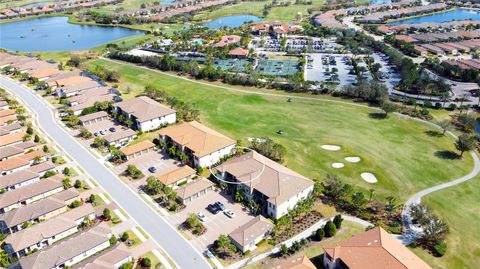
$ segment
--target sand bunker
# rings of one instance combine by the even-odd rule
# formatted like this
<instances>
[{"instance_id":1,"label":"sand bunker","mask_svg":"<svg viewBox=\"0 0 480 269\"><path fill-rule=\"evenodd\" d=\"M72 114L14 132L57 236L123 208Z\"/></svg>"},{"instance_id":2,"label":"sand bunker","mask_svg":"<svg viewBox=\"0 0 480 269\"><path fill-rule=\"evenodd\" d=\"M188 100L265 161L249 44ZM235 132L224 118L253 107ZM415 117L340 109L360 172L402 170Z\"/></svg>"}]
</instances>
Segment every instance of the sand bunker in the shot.
<instances>
[{"instance_id":1,"label":"sand bunker","mask_svg":"<svg viewBox=\"0 0 480 269\"><path fill-rule=\"evenodd\" d=\"M321 148L326 150L333 151L337 151L341 149L341 147L336 145L322 145Z\"/></svg>"},{"instance_id":2,"label":"sand bunker","mask_svg":"<svg viewBox=\"0 0 480 269\"><path fill-rule=\"evenodd\" d=\"M361 158L357 156L353 156L351 157L347 157L344 159L348 162L352 163L356 163L360 162Z\"/></svg>"},{"instance_id":3,"label":"sand bunker","mask_svg":"<svg viewBox=\"0 0 480 269\"><path fill-rule=\"evenodd\" d=\"M330 165L334 168L343 168L345 165L343 163L335 162L337 163L333 163Z\"/></svg>"},{"instance_id":4,"label":"sand bunker","mask_svg":"<svg viewBox=\"0 0 480 269\"><path fill-rule=\"evenodd\" d=\"M365 172L363 173L361 173L361 175L362 179L369 183L376 183L378 181L375 175L371 173Z\"/></svg>"}]
</instances>

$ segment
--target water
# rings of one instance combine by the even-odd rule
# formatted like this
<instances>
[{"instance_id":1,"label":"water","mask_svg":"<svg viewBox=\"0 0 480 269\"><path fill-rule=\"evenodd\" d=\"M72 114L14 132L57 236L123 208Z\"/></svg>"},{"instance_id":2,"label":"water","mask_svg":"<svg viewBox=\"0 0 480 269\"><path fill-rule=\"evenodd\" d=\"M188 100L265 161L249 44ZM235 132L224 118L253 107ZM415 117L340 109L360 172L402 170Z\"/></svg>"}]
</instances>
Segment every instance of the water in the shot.
<instances>
[{"instance_id":1,"label":"water","mask_svg":"<svg viewBox=\"0 0 480 269\"><path fill-rule=\"evenodd\" d=\"M393 1L389 0L371 0L370 2L373 4L379 4L390 3Z\"/></svg>"},{"instance_id":2,"label":"water","mask_svg":"<svg viewBox=\"0 0 480 269\"><path fill-rule=\"evenodd\" d=\"M167 5L172 3L176 1L177 0L165 0L161 2L160 5Z\"/></svg>"},{"instance_id":3,"label":"water","mask_svg":"<svg viewBox=\"0 0 480 269\"><path fill-rule=\"evenodd\" d=\"M75 50L82 50L87 49L129 36L143 33L144 32L120 27L106 27L71 24L67 22L68 17L45 17L9 23L0 24L0 47L11 50L28 52L35 51L52 51Z\"/></svg>"},{"instance_id":4,"label":"water","mask_svg":"<svg viewBox=\"0 0 480 269\"><path fill-rule=\"evenodd\" d=\"M255 22L262 20L259 17L251 15L234 15L232 16L228 16L222 17L210 22L205 23L204 26L205 26L211 29L217 29L226 26L233 28L236 28L250 21Z\"/></svg>"},{"instance_id":5,"label":"water","mask_svg":"<svg viewBox=\"0 0 480 269\"><path fill-rule=\"evenodd\" d=\"M54 2L50 1L43 1L45 2L40 2L32 3L21 6L23 8L29 8L43 6Z\"/></svg>"},{"instance_id":6,"label":"water","mask_svg":"<svg viewBox=\"0 0 480 269\"><path fill-rule=\"evenodd\" d=\"M479 11L464 9L456 9L451 11L429 15L408 19L388 23L388 25L411 24L416 24L428 22L448 22L456 20L457 21L465 20L469 20L480 21L480 13Z\"/></svg>"}]
</instances>

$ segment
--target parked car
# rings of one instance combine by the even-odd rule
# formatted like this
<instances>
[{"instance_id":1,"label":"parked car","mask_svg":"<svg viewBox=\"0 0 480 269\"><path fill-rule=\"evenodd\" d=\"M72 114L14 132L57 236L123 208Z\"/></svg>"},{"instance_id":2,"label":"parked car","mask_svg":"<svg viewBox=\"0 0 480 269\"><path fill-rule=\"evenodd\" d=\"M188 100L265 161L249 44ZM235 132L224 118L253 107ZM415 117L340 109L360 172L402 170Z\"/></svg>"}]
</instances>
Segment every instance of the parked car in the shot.
<instances>
[{"instance_id":1,"label":"parked car","mask_svg":"<svg viewBox=\"0 0 480 269\"><path fill-rule=\"evenodd\" d=\"M223 211L225 215L229 217L229 218L233 218L235 217L235 213L232 211L228 209L227 209Z\"/></svg>"},{"instance_id":2,"label":"parked car","mask_svg":"<svg viewBox=\"0 0 480 269\"><path fill-rule=\"evenodd\" d=\"M148 171L152 173L155 173L157 171L156 167L152 166L148 168Z\"/></svg>"},{"instance_id":3,"label":"parked car","mask_svg":"<svg viewBox=\"0 0 480 269\"><path fill-rule=\"evenodd\" d=\"M206 218L205 214L201 212L197 212L197 214L196 214L199 220L203 222L205 222Z\"/></svg>"},{"instance_id":4,"label":"parked car","mask_svg":"<svg viewBox=\"0 0 480 269\"><path fill-rule=\"evenodd\" d=\"M222 203L218 201L214 204L220 211L224 211L226 208L223 203Z\"/></svg>"},{"instance_id":5,"label":"parked car","mask_svg":"<svg viewBox=\"0 0 480 269\"><path fill-rule=\"evenodd\" d=\"M206 209L213 214L217 214L220 210L217 206L213 204L209 204Z\"/></svg>"},{"instance_id":6,"label":"parked car","mask_svg":"<svg viewBox=\"0 0 480 269\"><path fill-rule=\"evenodd\" d=\"M112 132L116 132L116 129L113 127L112 127L108 129L110 130L108 131Z\"/></svg>"},{"instance_id":7,"label":"parked car","mask_svg":"<svg viewBox=\"0 0 480 269\"><path fill-rule=\"evenodd\" d=\"M205 256L209 258L214 258L214 255L210 252L212 251L206 250L205 249L204 254Z\"/></svg>"}]
</instances>

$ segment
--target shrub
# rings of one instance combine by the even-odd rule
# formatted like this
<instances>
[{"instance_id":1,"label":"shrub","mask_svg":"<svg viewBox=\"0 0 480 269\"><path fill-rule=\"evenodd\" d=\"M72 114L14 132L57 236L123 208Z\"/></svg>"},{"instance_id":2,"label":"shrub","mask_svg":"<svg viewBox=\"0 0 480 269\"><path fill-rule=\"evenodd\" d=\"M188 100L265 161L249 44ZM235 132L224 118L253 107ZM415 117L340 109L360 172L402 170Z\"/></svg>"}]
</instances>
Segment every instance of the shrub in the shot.
<instances>
[{"instance_id":1,"label":"shrub","mask_svg":"<svg viewBox=\"0 0 480 269\"><path fill-rule=\"evenodd\" d=\"M343 219L340 214L339 214L335 216L333 220L333 222L338 230L339 229L341 228L341 225L343 221Z\"/></svg>"},{"instance_id":2,"label":"shrub","mask_svg":"<svg viewBox=\"0 0 480 269\"><path fill-rule=\"evenodd\" d=\"M289 251L288 247L284 244L283 243L280 247L280 253L283 255L287 255Z\"/></svg>"},{"instance_id":3,"label":"shrub","mask_svg":"<svg viewBox=\"0 0 480 269\"><path fill-rule=\"evenodd\" d=\"M122 241L127 241L129 238L129 234L126 232L124 232L121 237Z\"/></svg>"},{"instance_id":4,"label":"shrub","mask_svg":"<svg viewBox=\"0 0 480 269\"><path fill-rule=\"evenodd\" d=\"M324 230L322 228L318 229L315 233L315 238L317 241L321 241L324 238L325 234Z\"/></svg>"},{"instance_id":5,"label":"shrub","mask_svg":"<svg viewBox=\"0 0 480 269\"><path fill-rule=\"evenodd\" d=\"M76 181L75 179L74 187L78 189L79 188L82 186L82 182L78 179Z\"/></svg>"},{"instance_id":6,"label":"shrub","mask_svg":"<svg viewBox=\"0 0 480 269\"><path fill-rule=\"evenodd\" d=\"M447 247L446 243L442 242L443 243L439 243L434 246L434 255L438 257L442 257L446 252L447 251Z\"/></svg>"},{"instance_id":7,"label":"shrub","mask_svg":"<svg viewBox=\"0 0 480 269\"><path fill-rule=\"evenodd\" d=\"M104 219L110 219L111 217L111 213L109 209L108 208L104 208L103 213L103 215L102 215Z\"/></svg>"},{"instance_id":8,"label":"shrub","mask_svg":"<svg viewBox=\"0 0 480 269\"><path fill-rule=\"evenodd\" d=\"M331 221L329 220L325 225L324 227L325 237L331 237L335 236L336 232L336 228L335 224Z\"/></svg>"},{"instance_id":9,"label":"shrub","mask_svg":"<svg viewBox=\"0 0 480 269\"><path fill-rule=\"evenodd\" d=\"M111 235L113 236L109 239L110 245L115 245L118 241L118 240L115 235Z\"/></svg>"},{"instance_id":10,"label":"shrub","mask_svg":"<svg viewBox=\"0 0 480 269\"><path fill-rule=\"evenodd\" d=\"M151 264L151 262L149 258L143 258L141 262L141 266L144 267L150 268Z\"/></svg>"},{"instance_id":11,"label":"shrub","mask_svg":"<svg viewBox=\"0 0 480 269\"><path fill-rule=\"evenodd\" d=\"M34 142L37 143L40 141L40 137L37 135L35 135L34 138Z\"/></svg>"}]
</instances>

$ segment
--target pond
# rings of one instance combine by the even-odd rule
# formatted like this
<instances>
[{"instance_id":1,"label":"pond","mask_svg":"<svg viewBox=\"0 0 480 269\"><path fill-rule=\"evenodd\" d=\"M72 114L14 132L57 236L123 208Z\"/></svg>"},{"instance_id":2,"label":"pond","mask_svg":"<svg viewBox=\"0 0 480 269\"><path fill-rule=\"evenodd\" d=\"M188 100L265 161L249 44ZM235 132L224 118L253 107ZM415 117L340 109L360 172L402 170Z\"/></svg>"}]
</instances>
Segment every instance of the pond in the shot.
<instances>
[{"instance_id":1,"label":"pond","mask_svg":"<svg viewBox=\"0 0 480 269\"><path fill-rule=\"evenodd\" d=\"M416 24L430 22L448 22L456 20L457 21L465 20L469 20L480 21L480 12L475 10L461 9L456 9L450 11L439 13L423 16L402 20L392 22L387 25L411 24Z\"/></svg>"},{"instance_id":2,"label":"pond","mask_svg":"<svg viewBox=\"0 0 480 269\"><path fill-rule=\"evenodd\" d=\"M221 28L225 26L233 28L236 28L246 23L247 22L256 22L262 20L259 17L251 15L234 15L232 16L228 16L222 17L210 22L205 23L204 26L205 26L211 29L216 29Z\"/></svg>"},{"instance_id":3,"label":"pond","mask_svg":"<svg viewBox=\"0 0 480 269\"><path fill-rule=\"evenodd\" d=\"M20 7L25 8L29 8L43 6L54 2L50 1L44 1L42 2L31 3L29 4L23 5Z\"/></svg>"},{"instance_id":4,"label":"pond","mask_svg":"<svg viewBox=\"0 0 480 269\"><path fill-rule=\"evenodd\" d=\"M22 21L0 24L0 47L11 50L28 52L35 51L53 51L76 50L84 50L126 37L143 33L144 32L120 27L105 27L97 26L72 24L68 23L68 17L46 17Z\"/></svg>"}]
</instances>

